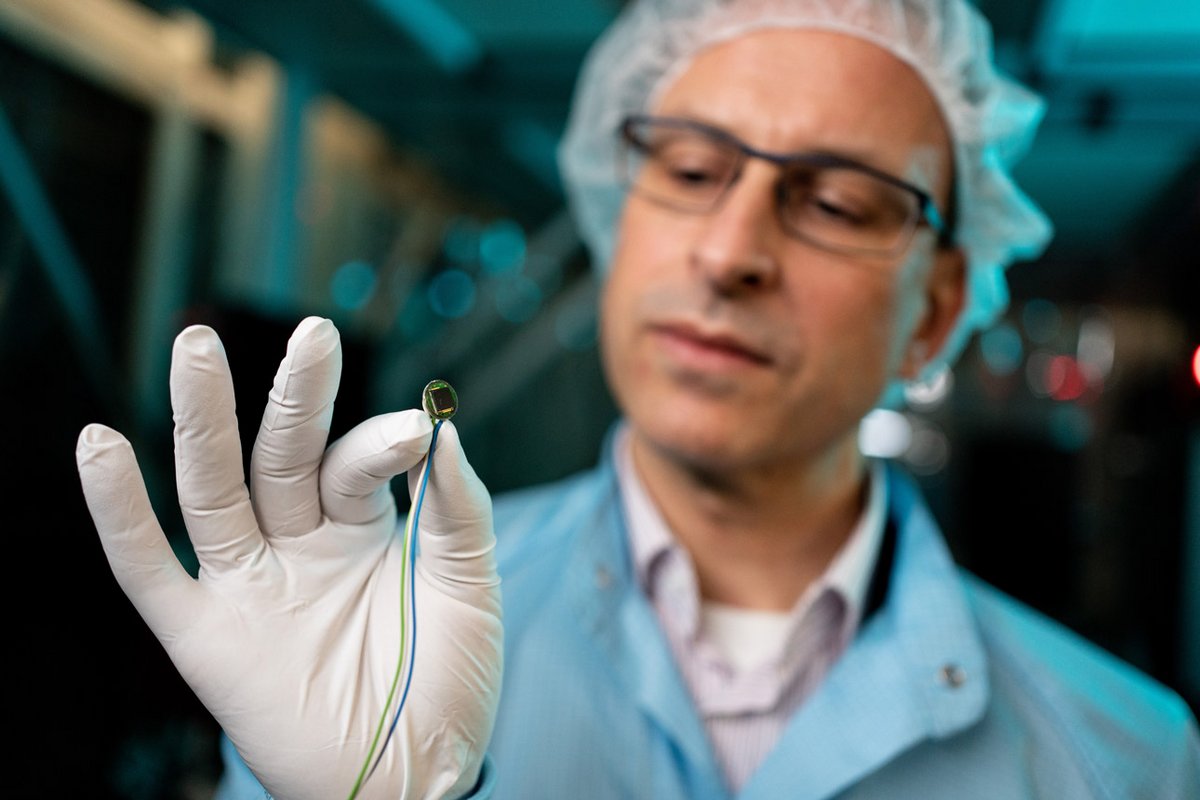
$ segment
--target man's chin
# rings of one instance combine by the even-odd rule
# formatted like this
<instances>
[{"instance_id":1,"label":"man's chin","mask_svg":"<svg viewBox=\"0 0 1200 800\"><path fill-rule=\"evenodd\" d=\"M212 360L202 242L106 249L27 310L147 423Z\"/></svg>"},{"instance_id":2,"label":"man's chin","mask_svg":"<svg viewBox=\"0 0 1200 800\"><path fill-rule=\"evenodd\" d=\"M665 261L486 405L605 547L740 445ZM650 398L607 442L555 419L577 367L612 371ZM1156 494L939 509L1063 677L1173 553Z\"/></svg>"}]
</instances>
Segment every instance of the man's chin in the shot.
<instances>
[{"instance_id":1,"label":"man's chin","mask_svg":"<svg viewBox=\"0 0 1200 800\"><path fill-rule=\"evenodd\" d=\"M727 423L720 425L698 423L694 420L678 419L649 424L643 429L638 429L635 422L635 435L661 459L689 472L710 476L715 479L741 468L762 457L761 446L756 446L750 437L744 421Z\"/></svg>"}]
</instances>

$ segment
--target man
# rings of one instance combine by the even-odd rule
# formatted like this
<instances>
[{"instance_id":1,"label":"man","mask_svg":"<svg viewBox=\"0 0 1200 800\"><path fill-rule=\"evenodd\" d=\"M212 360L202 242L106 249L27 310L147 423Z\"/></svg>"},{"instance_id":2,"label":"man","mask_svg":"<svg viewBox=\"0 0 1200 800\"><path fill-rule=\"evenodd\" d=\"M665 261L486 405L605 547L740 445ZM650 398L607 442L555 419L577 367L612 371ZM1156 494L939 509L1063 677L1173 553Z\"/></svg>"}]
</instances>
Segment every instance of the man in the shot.
<instances>
[{"instance_id":1,"label":"man","mask_svg":"<svg viewBox=\"0 0 1200 800\"><path fill-rule=\"evenodd\" d=\"M414 696L377 768L368 757L383 730L387 668L395 664L400 567L385 479L418 464L433 433L419 412L376 419L321 454L336 377L336 336L327 322L305 321L288 347L255 449L251 503L240 484L230 409L196 401L213 392L228 405L220 347L211 331L190 329L177 342L172 388L177 411L181 498L205 570L199 582L175 573L142 499L127 500L137 469L116 434L93 425L81 436L80 463L88 498L118 578L255 775L279 797L406 796L742 798L1193 797L1200 793L1200 742L1190 710L1170 692L956 569L913 485L893 466L865 461L856 447L858 420L902 385L951 360L969 334L1003 308L1003 265L1045 243L1046 223L1008 179L1005 164L1036 122L1036 101L989 69L985 26L964 3L640 2L629 7L589 60L563 154L583 229L606 274L601 319L604 368L624 416L597 471L497 500L494 517L503 594L503 670L487 501L447 426L433 455L417 573ZM233 751L222 797L262 796Z\"/></svg>"}]
</instances>

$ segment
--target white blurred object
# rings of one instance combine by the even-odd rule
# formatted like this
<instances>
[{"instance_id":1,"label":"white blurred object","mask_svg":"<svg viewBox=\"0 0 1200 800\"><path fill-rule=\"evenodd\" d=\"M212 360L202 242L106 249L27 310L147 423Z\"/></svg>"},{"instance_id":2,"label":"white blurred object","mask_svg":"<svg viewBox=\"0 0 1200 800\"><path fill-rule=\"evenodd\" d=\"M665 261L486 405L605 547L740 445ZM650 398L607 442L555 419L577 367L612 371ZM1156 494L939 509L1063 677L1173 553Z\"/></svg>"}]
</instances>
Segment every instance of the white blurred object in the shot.
<instances>
[{"instance_id":1,"label":"white blurred object","mask_svg":"<svg viewBox=\"0 0 1200 800\"><path fill-rule=\"evenodd\" d=\"M908 384L904 390L905 398L913 408L924 411L934 410L942 404L949 395L954 385L954 377L950 367L942 365L937 370L922 380Z\"/></svg>"},{"instance_id":2,"label":"white blurred object","mask_svg":"<svg viewBox=\"0 0 1200 800\"><path fill-rule=\"evenodd\" d=\"M912 426L908 418L902 413L888 409L875 409L868 413L860 423L858 439L860 451L868 457L893 458L903 455L909 447L912 440Z\"/></svg>"}]
</instances>

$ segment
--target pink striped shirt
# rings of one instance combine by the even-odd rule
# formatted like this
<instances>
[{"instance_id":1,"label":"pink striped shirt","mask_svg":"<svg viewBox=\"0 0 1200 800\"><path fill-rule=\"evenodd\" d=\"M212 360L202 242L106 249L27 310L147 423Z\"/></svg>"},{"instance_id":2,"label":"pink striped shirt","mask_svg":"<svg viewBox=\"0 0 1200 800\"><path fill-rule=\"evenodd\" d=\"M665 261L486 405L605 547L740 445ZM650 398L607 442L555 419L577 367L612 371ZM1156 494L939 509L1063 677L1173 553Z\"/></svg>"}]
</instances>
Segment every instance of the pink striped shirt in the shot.
<instances>
[{"instance_id":1,"label":"pink striped shirt","mask_svg":"<svg viewBox=\"0 0 1200 800\"><path fill-rule=\"evenodd\" d=\"M867 506L849 537L822 574L787 613L756 612L708 604L699 595L696 575L689 554L675 539L636 473L629 448L627 430L621 430L616 441L617 471L637 579L656 611L732 791L739 791L776 743L790 717L818 685L856 633L883 535L886 499L880 464L872 462Z\"/></svg>"}]
</instances>

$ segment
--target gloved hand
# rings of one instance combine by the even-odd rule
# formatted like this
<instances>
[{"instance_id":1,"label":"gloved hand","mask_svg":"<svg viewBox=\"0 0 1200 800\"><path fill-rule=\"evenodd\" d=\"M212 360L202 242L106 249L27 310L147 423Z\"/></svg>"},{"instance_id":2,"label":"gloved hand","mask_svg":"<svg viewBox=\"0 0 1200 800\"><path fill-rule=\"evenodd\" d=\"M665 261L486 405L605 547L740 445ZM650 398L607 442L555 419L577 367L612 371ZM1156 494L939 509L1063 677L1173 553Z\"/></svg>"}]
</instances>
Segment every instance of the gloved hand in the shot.
<instances>
[{"instance_id":1,"label":"gloved hand","mask_svg":"<svg viewBox=\"0 0 1200 800\"><path fill-rule=\"evenodd\" d=\"M250 493L244 481L232 382L222 345L213 330L199 325L184 330L175 341L170 382L175 424L177 486L183 517L201 567L195 580L180 566L151 508L131 446L118 432L100 425L86 426L78 440L77 461L85 496L115 577L192 689L224 730L264 787L281 800L336 800L349 796L371 747L396 670L399 648L402 545L389 478L408 470L411 490L431 441L432 425L424 411L412 410L374 417L325 449L341 367L340 336L330 321L308 317L296 328L274 381L252 456ZM412 684L396 732L377 770L357 796L364 798L457 797L472 789L492 731L502 672L502 630L490 498L464 457L455 429L448 422L440 429L420 520L420 547L415 574L417 636Z\"/></svg>"}]
</instances>

